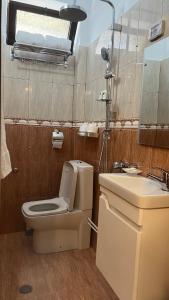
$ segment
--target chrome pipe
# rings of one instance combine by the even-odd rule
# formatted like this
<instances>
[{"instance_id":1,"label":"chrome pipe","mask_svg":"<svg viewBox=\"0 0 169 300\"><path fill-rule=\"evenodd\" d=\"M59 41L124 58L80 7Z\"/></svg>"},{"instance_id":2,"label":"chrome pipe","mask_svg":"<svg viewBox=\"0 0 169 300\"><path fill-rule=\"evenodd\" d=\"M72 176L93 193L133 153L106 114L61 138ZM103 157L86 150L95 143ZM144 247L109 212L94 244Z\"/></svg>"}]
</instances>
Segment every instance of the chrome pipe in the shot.
<instances>
[{"instance_id":1,"label":"chrome pipe","mask_svg":"<svg viewBox=\"0 0 169 300\"><path fill-rule=\"evenodd\" d=\"M88 224L97 234L98 232L98 227L92 222L90 218L88 218Z\"/></svg>"},{"instance_id":2,"label":"chrome pipe","mask_svg":"<svg viewBox=\"0 0 169 300\"><path fill-rule=\"evenodd\" d=\"M98 233L96 229L88 222L88 224L91 228L92 229L97 233Z\"/></svg>"},{"instance_id":3,"label":"chrome pipe","mask_svg":"<svg viewBox=\"0 0 169 300\"><path fill-rule=\"evenodd\" d=\"M110 132L109 134L110 128L110 104L112 100L111 96L112 84L112 78L115 77L113 67L114 44L114 40L115 20L115 8L113 3L109 0L100 0L100 1L108 4L112 9L112 27L111 44L110 57L110 61L108 64L107 69L105 74L107 93L108 91L108 101L106 101L106 124L105 129L103 133L102 144L101 152L99 160L99 166L98 168L100 172L100 170L102 159L105 161L103 162L104 168L104 172L108 172L108 141L110 137Z\"/></svg>"},{"instance_id":4,"label":"chrome pipe","mask_svg":"<svg viewBox=\"0 0 169 300\"><path fill-rule=\"evenodd\" d=\"M88 217L88 221L91 225L92 223L93 228L94 226L96 230L98 229L97 225Z\"/></svg>"},{"instance_id":5,"label":"chrome pipe","mask_svg":"<svg viewBox=\"0 0 169 300\"><path fill-rule=\"evenodd\" d=\"M113 73L113 58L114 42L114 31L115 27L114 29L115 25L115 8L113 3L109 0L99 0L102 2L106 3L111 7L113 11L112 18L112 29L111 44L112 42L111 48L110 63L111 72Z\"/></svg>"},{"instance_id":6,"label":"chrome pipe","mask_svg":"<svg viewBox=\"0 0 169 300\"><path fill-rule=\"evenodd\" d=\"M108 4L114 9L115 9L115 8L112 2L108 0L99 0Z\"/></svg>"}]
</instances>

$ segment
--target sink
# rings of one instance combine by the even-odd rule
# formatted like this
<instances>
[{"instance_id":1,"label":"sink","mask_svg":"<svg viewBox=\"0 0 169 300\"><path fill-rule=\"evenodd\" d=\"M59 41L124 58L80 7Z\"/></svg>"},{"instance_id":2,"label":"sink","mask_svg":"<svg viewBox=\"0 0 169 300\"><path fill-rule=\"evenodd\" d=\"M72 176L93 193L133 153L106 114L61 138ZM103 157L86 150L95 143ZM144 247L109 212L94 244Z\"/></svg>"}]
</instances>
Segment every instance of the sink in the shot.
<instances>
[{"instance_id":1,"label":"sink","mask_svg":"<svg viewBox=\"0 0 169 300\"><path fill-rule=\"evenodd\" d=\"M162 183L158 182L158 181L147 178L140 176L130 176L126 174L112 174L99 174L99 181L100 185L106 188L111 191L115 194L121 197L128 202L137 207L145 209L169 207L169 192L163 191L162 188Z\"/></svg>"}]
</instances>

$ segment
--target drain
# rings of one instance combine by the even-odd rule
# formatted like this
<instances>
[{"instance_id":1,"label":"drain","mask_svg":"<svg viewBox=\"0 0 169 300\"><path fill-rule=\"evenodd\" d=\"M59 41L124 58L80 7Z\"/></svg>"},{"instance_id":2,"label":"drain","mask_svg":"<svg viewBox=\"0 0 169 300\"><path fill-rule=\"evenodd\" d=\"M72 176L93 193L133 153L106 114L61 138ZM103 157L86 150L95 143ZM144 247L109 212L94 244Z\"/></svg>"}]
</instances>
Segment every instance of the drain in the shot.
<instances>
[{"instance_id":1,"label":"drain","mask_svg":"<svg viewBox=\"0 0 169 300\"><path fill-rule=\"evenodd\" d=\"M32 236L33 234L33 229L26 229L25 231L25 235L28 236Z\"/></svg>"},{"instance_id":2,"label":"drain","mask_svg":"<svg viewBox=\"0 0 169 300\"><path fill-rule=\"evenodd\" d=\"M33 289L31 285L24 285L19 288L19 292L22 294L26 294L31 293Z\"/></svg>"}]
</instances>

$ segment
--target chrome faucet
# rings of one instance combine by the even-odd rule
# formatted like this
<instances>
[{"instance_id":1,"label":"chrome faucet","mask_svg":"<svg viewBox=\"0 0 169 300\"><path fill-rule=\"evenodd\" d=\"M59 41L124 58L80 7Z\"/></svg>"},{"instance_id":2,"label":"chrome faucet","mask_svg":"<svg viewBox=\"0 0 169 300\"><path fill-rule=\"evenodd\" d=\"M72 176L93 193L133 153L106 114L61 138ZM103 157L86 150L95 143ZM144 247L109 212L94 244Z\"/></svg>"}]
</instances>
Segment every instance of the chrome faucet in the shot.
<instances>
[{"instance_id":1,"label":"chrome faucet","mask_svg":"<svg viewBox=\"0 0 169 300\"><path fill-rule=\"evenodd\" d=\"M167 171L161 168L155 167L152 168L152 169L161 171L162 176L161 174L161 176L157 176L151 173L147 174L147 177L149 177L156 180L160 181L163 185L164 183L162 190L169 192L169 171Z\"/></svg>"},{"instance_id":2,"label":"chrome faucet","mask_svg":"<svg viewBox=\"0 0 169 300\"><path fill-rule=\"evenodd\" d=\"M115 170L117 170L121 173L123 173L123 168L129 168L133 167L137 168L138 167L137 163L128 163L130 162L119 160L121 161L117 161L113 163L112 168Z\"/></svg>"},{"instance_id":3,"label":"chrome faucet","mask_svg":"<svg viewBox=\"0 0 169 300\"><path fill-rule=\"evenodd\" d=\"M125 162L121 160L119 161L113 162L113 166L112 164L113 169L118 170L120 170L121 173L123 168L127 168L129 164L128 162Z\"/></svg>"}]
</instances>

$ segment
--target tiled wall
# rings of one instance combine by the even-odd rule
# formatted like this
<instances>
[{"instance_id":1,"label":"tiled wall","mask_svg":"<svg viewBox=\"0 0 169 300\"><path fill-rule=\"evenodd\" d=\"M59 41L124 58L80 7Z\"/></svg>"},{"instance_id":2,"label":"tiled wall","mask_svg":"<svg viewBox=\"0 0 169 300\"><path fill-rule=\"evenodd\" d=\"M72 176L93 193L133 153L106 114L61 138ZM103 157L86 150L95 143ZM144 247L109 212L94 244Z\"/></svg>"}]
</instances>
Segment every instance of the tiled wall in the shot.
<instances>
[{"instance_id":1,"label":"tiled wall","mask_svg":"<svg viewBox=\"0 0 169 300\"><path fill-rule=\"evenodd\" d=\"M11 62L9 58L9 52L5 52L3 73L3 92L2 96L4 105L4 114L6 118L16 118L34 120L34 119L39 120L68 121L72 121L72 111L73 93L74 67L72 63L67 71L59 69L53 66L41 64L36 65L17 62Z\"/></svg>"},{"instance_id":2,"label":"tiled wall","mask_svg":"<svg viewBox=\"0 0 169 300\"><path fill-rule=\"evenodd\" d=\"M158 97L159 89L160 69L160 62L151 60L151 61L146 60L146 66L144 67L143 86L142 100L141 113L140 117L141 119L141 124L157 124L158 112Z\"/></svg>"},{"instance_id":3,"label":"tiled wall","mask_svg":"<svg viewBox=\"0 0 169 300\"><path fill-rule=\"evenodd\" d=\"M75 56L71 60L67 71L59 67L42 64L25 64L10 60L10 47L5 45L5 33L3 34L2 55L3 65L2 72L3 78L2 85L5 116L16 118L45 120L66 121L100 121L105 120L105 104L97 101L100 90L106 89L106 84L104 78L106 63L101 59L100 52L101 47L110 45L111 30L107 30L94 42L88 48L80 47L76 49ZM113 84L112 93L113 100L112 105L112 112L115 111L118 120L138 119L141 95L143 62L143 55L144 47L148 45L148 31L152 25L162 17L166 20L166 36L169 32L169 9L167 0L140 0L117 21L122 25L122 33L115 32L114 66L117 77ZM6 8L7 0L3 0L3 4L4 28L6 21ZM92 26L97 26L95 18Z\"/></svg>"},{"instance_id":4,"label":"tiled wall","mask_svg":"<svg viewBox=\"0 0 169 300\"><path fill-rule=\"evenodd\" d=\"M169 112L169 101L167 101L165 100L169 98L169 78L168 74L169 66L169 59L165 59L161 64L161 70L159 86L159 100L160 98L159 105L158 122L161 123L167 124L168 120Z\"/></svg>"},{"instance_id":5,"label":"tiled wall","mask_svg":"<svg viewBox=\"0 0 169 300\"><path fill-rule=\"evenodd\" d=\"M3 95L6 118L17 118L62 121L105 121L105 104L96 102L100 91L105 88L105 81L103 77L105 65L100 56L100 48L105 45L105 33L88 48L79 48L75 54L75 66L73 59L68 70L64 70L47 65L30 65L9 61L9 47L2 46L4 64L3 71ZM98 164L101 145L101 134L99 139L86 139L79 137L76 133L77 129L69 128L62 128L65 133L65 140L64 149L59 152L52 151L51 138L52 127L48 127L20 125L7 125L7 140L12 159L12 167L18 167L19 171L8 176L3 182L2 191L1 232L9 232L23 229L23 221L20 210L22 203L28 200L40 199L52 197L57 195L63 162L68 159L81 159L95 165L94 204L93 212L94 220L97 224L99 200L98 179ZM115 68L118 76L112 91L114 98L112 106L118 113L117 120L123 120L139 119L140 96L142 81L142 68L144 46L148 45L147 38L148 30L152 24L163 16L169 14L169 4L167 0L142 0L137 2L131 10L124 14L119 21L123 26L122 34L115 33ZM132 162L137 162L146 175L152 165L169 169L169 150L142 146L137 144L137 129L125 128L112 130L109 146L109 166L116 160L122 159ZM166 24L166 36L169 32L169 20ZM93 246L97 242L94 235Z\"/></svg>"},{"instance_id":6,"label":"tiled wall","mask_svg":"<svg viewBox=\"0 0 169 300\"><path fill-rule=\"evenodd\" d=\"M10 47L5 45L5 28L2 37L2 59L3 63L2 74L2 95L4 106L5 117L12 118L64 121L100 121L105 120L105 104L97 101L100 90L106 89L104 77L106 63L101 59L100 52L101 47L110 45L110 39L111 31L109 30L100 35L100 37L87 48L83 47L76 49L75 56L71 60L68 69L42 64L25 64L10 60ZM139 119L139 114L140 100L142 83L143 57L144 47L148 46L148 31L153 23L163 17L166 21L166 37L169 33L169 8L167 0L140 0L124 14L119 18L118 23L122 24L122 33L115 32L114 67L117 77L113 84L112 93L113 100L112 105L112 112L117 113L117 120ZM6 9L8 0L3 0L3 27L6 28ZM93 26L97 26L97 20L93 19Z\"/></svg>"},{"instance_id":7,"label":"tiled wall","mask_svg":"<svg viewBox=\"0 0 169 300\"><path fill-rule=\"evenodd\" d=\"M138 0L133 7L119 18L118 23L122 25L122 33L115 32L114 57L114 68L117 75L112 91L113 102L112 103L112 112L117 113L117 119L122 120L139 119L140 111L140 104L142 84L143 62L143 58L144 48L150 45L148 41L148 32L152 25L163 17L166 22L165 36L169 36L169 6L167 0ZM100 54L101 47L110 45L110 33L108 29L94 42L88 47L87 52L86 85L86 93L82 89L79 96L83 105L80 107L85 111L80 113L83 115L85 121L96 121L105 119L105 107L104 103L97 102L99 91L105 89L105 84L104 75L106 63L102 61ZM93 20L93 26L97 26L98 20ZM83 74L83 66L81 71Z\"/></svg>"},{"instance_id":8,"label":"tiled wall","mask_svg":"<svg viewBox=\"0 0 169 300\"><path fill-rule=\"evenodd\" d=\"M72 107L74 92L74 57L71 57L68 68L60 67L59 66L41 63L33 63L27 62L27 63L16 61L11 61L10 53L11 47L6 45L6 16L8 0L3 0L2 3L2 78L2 100L4 107L4 116L7 118L14 118L34 120L71 121L73 116Z\"/></svg>"}]
</instances>

